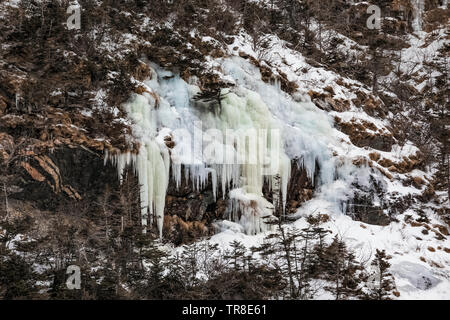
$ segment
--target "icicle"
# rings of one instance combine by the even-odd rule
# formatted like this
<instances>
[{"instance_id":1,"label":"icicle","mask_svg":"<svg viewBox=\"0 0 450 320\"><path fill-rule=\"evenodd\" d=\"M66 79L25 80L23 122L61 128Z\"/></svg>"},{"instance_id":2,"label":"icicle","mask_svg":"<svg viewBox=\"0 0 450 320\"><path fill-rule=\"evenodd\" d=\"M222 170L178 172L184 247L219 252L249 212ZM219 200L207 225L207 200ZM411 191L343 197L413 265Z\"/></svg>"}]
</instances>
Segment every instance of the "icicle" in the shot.
<instances>
[{"instance_id":1,"label":"icicle","mask_svg":"<svg viewBox=\"0 0 450 320\"><path fill-rule=\"evenodd\" d=\"M214 201L216 201L217 197L217 173L215 169L209 168L208 167L207 172L211 173L212 188L213 192Z\"/></svg>"},{"instance_id":2,"label":"icicle","mask_svg":"<svg viewBox=\"0 0 450 320\"><path fill-rule=\"evenodd\" d=\"M156 129L156 116L153 102L148 96L140 95L136 95L133 101L125 105L128 116L135 121L136 125L134 129L136 134L140 140L141 146L137 155L134 155L129 152L111 156L108 152L105 152L105 162L109 160L117 167L119 179L122 183L122 176L125 169L128 165L132 165L138 176L139 183L141 186L140 192L141 206L141 218L144 234L149 221L152 223L156 219L160 237L162 237L162 232L164 215L165 199L168 183L170 167L170 157L167 148L163 143L158 143L155 139Z\"/></svg>"},{"instance_id":3,"label":"icicle","mask_svg":"<svg viewBox=\"0 0 450 320\"><path fill-rule=\"evenodd\" d=\"M425 9L424 0L414 0L412 1L414 8L414 13L413 11L414 18L412 24L413 30L416 32L422 31L422 26L424 7Z\"/></svg>"}]
</instances>

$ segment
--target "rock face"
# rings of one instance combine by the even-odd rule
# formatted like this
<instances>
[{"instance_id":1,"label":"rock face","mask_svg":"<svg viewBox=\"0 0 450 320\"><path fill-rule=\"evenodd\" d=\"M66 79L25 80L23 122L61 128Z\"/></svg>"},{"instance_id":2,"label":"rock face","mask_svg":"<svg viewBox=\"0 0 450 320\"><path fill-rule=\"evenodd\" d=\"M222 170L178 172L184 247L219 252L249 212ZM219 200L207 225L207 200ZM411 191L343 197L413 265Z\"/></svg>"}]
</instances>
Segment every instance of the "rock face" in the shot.
<instances>
[{"instance_id":1,"label":"rock face","mask_svg":"<svg viewBox=\"0 0 450 320\"><path fill-rule=\"evenodd\" d=\"M33 202L35 206L42 210L53 210L67 203L85 200L96 201L97 197L103 193L106 188L118 189L119 185L115 168L109 165L104 166L101 154L82 147L78 148L63 146L50 151L26 150L21 150L18 156L13 155L17 160L10 164L8 179L9 188L14 191L9 192L9 198L19 200ZM6 144L8 139L3 136L2 145Z\"/></svg>"},{"instance_id":2,"label":"rock face","mask_svg":"<svg viewBox=\"0 0 450 320\"><path fill-rule=\"evenodd\" d=\"M164 229L163 236L178 245L184 243L193 241L201 236L210 235L215 232L212 222L216 220L229 219L229 215L230 201L226 195L224 199L220 187L215 201L211 182L207 183L200 191L196 191L192 185L192 181L187 181L183 174L180 184L178 188L174 182L170 180L166 198ZM302 203L311 199L314 191L314 186L308 177L305 170L299 166L295 159L291 165L291 179L288 186L286 213L293 213L299 208ZM264 196L270 201L272 201L272 193L266 184L263 189ZM279 215L283 211L281 207L277 209Z\"/></svg>"},{"instance_id":3,"label":"rock face","mask_svg":"<svg viewBox=\"0 0 450 320\"><path fill-rule=\"evenodd\" d=\"M7 190L9 199L30 203L40 210L49 211L67 210L68 207L77 209L84 204L97 203L107 190L112 193L119 191L120 187L116 167L108 162L105 166L102 148L96 148L98 144L92 144L90 149L82 144L77 146L74 139L67 138L57 143L53 141L45 141L34 139L17 139L3 132L0 136L0 159L4 170L2 179L8 186ZM177 188L175 181L171 180L168 187L165 209L164 238L178 245L191 242L203 236L211 235L215 232L212 221L229 218L229 199L224 198L220 189L214 200L211 181L198 191L193 187L192 182L183 175L180 184ZM292 179L289 186L288 205L288 211L293 212L303 202L311 197L313 187L307 178L305 171L299 168L296 162L292 162ZM271 192L265 187L266 198L271 199ZM139 192L133 195L135 201L139 201ZM66 140L71 143L65 145ZM128 173L134 174L132 169ZM139 187L135 181L135 188ZM87 139L85 145L91 140Z\"/></svg>"},{"instance_id":4,"label":"rock face","mask_svg":"<svg viewBox=\"0 0 450 320\"><path fill-rule=\"evenodd\" d=\"M390 224L391 220L389 216L385 214L381 208L375 208L368 206L361 205L361 207L355 207L353 215L354 219L368 224L375 225L385 226Z\"/></svg>"},{"instance_id":5,"label":"rock face","mask_svg":"<svg viewBox=\"0 0 450 320\"><path fill-rule=\"evenodd\" d=\"M85 148L61 147L51 152L38 154L31 152L14 168L14 176L10 182L11 186L17 185L16 192L10 194L9 198L34 203L39 209L53 211L65 205L76 207L81 202L97 201L104 194L106 189L110 189L114 192L120 188L116 168L108 163L105 167L102 154L91 151ZM211 181L200 190L195 190L191 180L187 181L184 174L178 187L174 181L170 181L166 198L164 229L163 234L165 239L177 245L193 242L201 237L211 235L216 231L211 223L217 220L228 219L230 200L219 191L215 201L213 194ZM306 172L293 161L292 166L292 178L290 182L287 200L287 212L293 212L304 202L312 198L314 186L307 177ZM271 200L271 193L266 185L264 189L267 198ZM8 144L8 139L4 136L3 144Z\"/></svg>"},{"instance_id":6,"label":"rock face","mask_svg":"<svg viewBox=\"0 0 450 320\"><path fill-rule=\"evenodd\" d=\"M295 212L298 207L303 203L311 199L313 195L314 191L314 186L312 182L308 177L306 171L294 160L291 165L291 178L290 182L288 186L287 201L287 207L286 209L287 213L291 213Z\"/></svg>"},{"instance_id":7,"label":"rock face","mask_svg":"<svg viewBox=\"0 0 450 320\"><path fill-rule=\"evenodd\" d=\"M343 132L348 135L350 139L353 144L359 147L370 147L377 150L389 152L391 151L392 146L395 142L395 140L391 133L384 130L378 128L372 123L367 122L362 120L357 122L353 119L349 122L342 121L339 117L335 117L336 124L339 129Z\"/></svg>"},{"instance_id":8,"label":"rock face","mask_svg":"<svg viewBox=\"0 0 450 320\"><path fill-rule=\"evenodd\" d=\"M173 180L169 181L166 199L165 210L165 216L163 236L169 239L177 245L184 243L191 242L202 236L209 235L215 232L210 223L216 219L221 219L225 212L227 200L222 200L222 194L218 194L218 201L214 200L211 183L209 183L200 190L195 190L192 185L192 181L187 181L183 174L180 184L178 188Z\"/></svg>"}]
</instances>

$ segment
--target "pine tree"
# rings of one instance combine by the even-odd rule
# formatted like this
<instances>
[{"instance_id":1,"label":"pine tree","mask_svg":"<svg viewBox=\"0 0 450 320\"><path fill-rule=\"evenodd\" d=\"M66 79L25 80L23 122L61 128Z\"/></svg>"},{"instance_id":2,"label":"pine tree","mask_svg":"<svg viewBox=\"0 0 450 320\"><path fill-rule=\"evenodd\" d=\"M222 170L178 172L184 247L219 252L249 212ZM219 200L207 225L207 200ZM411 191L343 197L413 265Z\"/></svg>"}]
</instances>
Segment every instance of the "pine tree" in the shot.
<instances>
[{"instance_id":1,"label":"pine tree","mask_svg":"<svg viewBox=\"0 0 450 320\"><path fill-rule=\"evenodd\" d=\"M238 240L234 240L234 241L230 243L231 250L226 252L225 253L225 258L230 259L232 263L234 271L238 271L244 268L245 262L246 247L239 241Z\"/></svg>"},{"instance_id":2,"label":"pine tree","mask_svg":"<svg viewBox=\"0 0 450 320\"><path fill-rule=\"evenodd\" d=\"M310 268L309 273L314 277L319 276L324 273L324 255L326 243L325 242L325 237L331 232L328 230L326 230L320 227L314 227L313 229L316 239L318 240L314 246L311 255L311 262L309 268Z\"/></svg>"},{"instance_id":3,"label":"pine tree","mask_svg":"<svg viewBox=\"0 0 450 320\"><path fill-rule=\"evenodd\" d=\"M19 234L25 234L33 223L33 221L29 215L15 220L0 220L0 298L7 299L32 298L39 288L35 285L38 279L38 275L33 269L33 264L27 256L30 246L20 246L20 243L13 243L13 241Z\"/></svg>"},{"instance_id":4,"label":"pine tree","mask_svg":"<svg viewBox=\"0 0 450 320\"><path fill-rule=\"evenodd\" d=\"M376 252L375 257L371 264L373 266L376 268L375 272L371 275L374 280L373 285L369 287L369 293L365 297L369 299L382 300L389 300L391 294L395 287L395 284L391 273L389 273L389 269L391 265L388 261L391 258L387 256L385 250L381 251L377 249Z\"/></svg>"},{"instance_id":5,"label":"pine tree","mask_svg":"<svg viewBox=\"0 0 450 320\"><path fill-rule=\"evenodd\" d=\"M140 247L140 255L143 263L148 268L143 267L136 270L137 278L135 283L135 287L138 288L142 278L145 287L141 289L142 293L146 299L164 299L165 284L164 273L166 269L165 266L165 259L167 258L167 254L159 249L153 241L150 240L145 243L145 247Z\"/></svg>"},{"instance_id":6,"label":"pine tree","mask_svg":"<svg viewBox=\"0 0 450 320\"><path fill-rule=\"evenodd\" d=\"M9 252L6 254L2 253L0 257L0 298L10 300L8 299L31 298L37 293L37 285L36 287L37 276L33 269L33 266L27 260L13 252Z\"/></svg>"},{"instance_id":7,"label":"pine tree","mask_svg":"<svg viewBox=\"0 0 450 320\"><path fill-rule=\"evenodd\" d=\"M448 200L450 197L450 139L448 127L450 123L449 102L450 88L448 84L449 75L448 64L449 66L448 53L450 49L450 45L448 43L440 49L432 64L436 70L440 73L434 80L432 91L428 93L426 99L427 105L429 109L426 114L431 124L431 133L437 142L439 149L439 155L436 157L439 164L437 176L437 188L447 191Z\"/></svg>"},{"instance_id":8,"label":"pine tree","mask_svg":"<svg viewBox=\"0 0 450 320\"><path fill-rule=\"evenodd\" d=\"M358 297L360 294L360 290L358 286L358 282L357 271L363 268L357 264L353 253L349 252L344 242L336 235L334 238L332 243L325 249L324 256L324 264L326 275L326 279L332 282L333 284L324 288L332 293L335 297L336 300L347 299L351 297Z\"/></svg>"},{"instance_id":9,"label":"pine tree","mask_svg":"<svg viewBox=\"0 0 450 320\"><path fill-rule=\"evenodd\" d=\"M316 238L316 234L313 228L309 227L303 229L299 236L302 239L303 245L299 252L298 252L296 244L293 247L295 266L295 272L297 280L298 286L298 295L301 299L305 299L312 298L313 292L312 294L311 287L312 274L311 272L313 261L313 256L311 248L313 247L313 242Z\"/></svg>"},{"instance_id":10,"label":"pine tree","mask_svg":"<svg viewBox=\"0 0 450 320\"><path fill-rule=\"evenodd\" d=\"M302 237L302 233L295 228L288 228L282 224L281 219L277 219L277 221L265 222L269 224L276 224L278 228L276 232L267 236L264 243L257 249L264 258L268 259L272 258L272 267L280 272L288 280L289 286L289 298L294 299L302 299L311 298L311 294L309 290L309 281L307 275L303 273L306 269L307 262L309 259L308 240L302 252L298 247L298 238ZM303 236L310 232L303 233ZM308 235L308 239L311 237Z\"/></svg>"},{"instance_id":11,"label":"pine tree","mask_svg":"<svg viewBox=\"0 0 450 320\"><path fill-rule=\"evenodd\" d=\"M188 288L193 288L198 284L198 280L197 276L200 268L199 263L199 251L198 244L195 243L191 245L187 245L183 246L183 251L181 255L181 259L182 263L181 268L182 273L181 274Z\"/></svg>"}]
</instances>

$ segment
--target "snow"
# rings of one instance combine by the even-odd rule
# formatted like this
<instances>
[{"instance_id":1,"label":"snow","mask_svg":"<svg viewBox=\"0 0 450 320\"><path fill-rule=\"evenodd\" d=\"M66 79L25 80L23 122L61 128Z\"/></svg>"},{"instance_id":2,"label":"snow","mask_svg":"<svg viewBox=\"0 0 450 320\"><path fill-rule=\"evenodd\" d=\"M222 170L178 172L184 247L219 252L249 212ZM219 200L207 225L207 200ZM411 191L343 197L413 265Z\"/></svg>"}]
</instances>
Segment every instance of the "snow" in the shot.
<instances>
[{"instance_id":1,"label":"snow","mask_svg":"<svg viewBox=\"0 0 450 320\"><path fill-rule=\"evenodd\" d=\"M441 74L428 66L432 61L436 54L448 41L445 28L440 29L435 31L431 34L421 31L417 31L414 36L412 35L408 35L405 40L409 45L409 47L402 49L400 53L400 58L401 60L398 68L401 72L412 76L412 79L407 82L421 92L425 85L432 85L434 78L441 75ZM392 73L385 77L381 77L381 80L389 81L391 79L395 79L396 76ZM431 83L421 80L426 76L431 76Z\"/></svg>"},{"instance_id":2,"label":"snow","mask_svg":"<svg viewBox=\"0 0 450 320\"><path fill-rule=\"evenodd\" d=\"M376 249L385 250L388 255L392 256L390 271L394 277L397 291L401 293L398 299L450 299L450 254L445 252L442 248L450 248L450 239L441 240L438 244L441 249L436 248L434 252L429 251L427 247L436 246L436 241L432 235L426 236L420 232L420 228L414 227L402 221L407 216L414 213L410 211L398 217L401 222L393 222L387 226L375 226L356 221L345 215L332 215L329 222L323 223L321 227L332 232L328 237L328 242L336 235L346 242L347 246L356 253L356 259L369 267L368 263L374 256ZM242 234L239 227L234 224L223 224L220 233L213 236L209 241L224 250L229 249L229 244L235 240L241 241L247 248L262 245L265 236L271 232L269 231L253 236ZM286 227L293 227L300 229L308 227L306 218L312 211L307 209L300 209L298 215L299 219ZM312 210L315 214L331 212L324 202L322 206L317 206L316 210ZM326 293L318 294L317 299L334 299ZM429 225L438 222L433 218ZM416 239L419 235L422 240Z\"/></svg>"},{"instance_id":3,"label":"snow","mask_svg":"<svg viewBox=\"0 0 450 320\"><path fill-rule=\"evenodd\" d=\"M232 220L237 221L243 226L243 231L249 235L253 235L273 229L270 224L266 224L263 218L272 216L274 206L261 195L249 193L242 189L238 188L230 191L229 195L233 202L232 211L233 216ZM240 219L237 217L238 211L242 213Z\"/></svg>"},{"instance_id":4,"label":"snow","mask_svg":"<svg viewBox=\"0 0 450 320\"><path fill-rule=\"evenodd\" d=\"M397 275L402 283L407 283L404 288L409 291L414 291L414 289L425 290L432 288L439 284L441 281L433 275L429 268L423 266L417 263L407 262L409 261L405 261L397 264L391 268L391 272Z\"/></svg>"}]
</instances>

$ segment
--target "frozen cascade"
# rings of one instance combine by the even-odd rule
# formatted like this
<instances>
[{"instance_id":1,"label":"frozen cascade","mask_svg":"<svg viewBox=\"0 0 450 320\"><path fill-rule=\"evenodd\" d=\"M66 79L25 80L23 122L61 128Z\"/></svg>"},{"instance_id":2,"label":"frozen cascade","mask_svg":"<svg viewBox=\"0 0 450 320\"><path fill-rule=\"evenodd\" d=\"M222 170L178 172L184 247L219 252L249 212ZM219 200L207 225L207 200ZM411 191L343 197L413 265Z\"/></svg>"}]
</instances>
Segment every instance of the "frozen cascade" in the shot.
<instances>
[{"instance_id":1,"label":"frozen cascade","mask_svg":"<svg viewBox=\"0 0 450 320\"><path fill-rule=\"evenodd\" d=\"M243 59L236 57L221 60L222 69L226 76L235 82L233 89L222 89L220 109L215 111L213 106L202 102L194 102L193 98L200 90L197 86L187 83L177 75L150 64L153 69L151 80L144 82L148 90L141 95L135 94L132 100L124 106L130 119L134 121L133 132L142 144L138 154L106 155L116 164L120 177L126 165L133 165L141 183L142 224L147 226L147 209L150 214L150 221L156 220L161 236L166 192L170 178L179 186L183 175L197 191L211 181L215 199L220 186L224 198L227 191L232 203L231 218L242 225L247 234L254 234L268 230L270 226L264 223L264 219L272 217L275 207L285 207L292 159L299 159L298 164L305 169L309 178L314 180L317 163L320 167L320 173L315 183L318 187L317 198L333 203L342 210L342 205L351 195L349 184L358 177L359 170L349 162L337 162L331 151L341 144L328 114L317 108L308 97L297 97L295 101L278 87L263 82L258 69ZM262 189L265 182L272 189L274 204L263 198ZM176 145L169 151L164 140L169 135ZM168 177L171 168L172 177Z\"/></svg>"},{"instance_id":2,"label":"frozen cascade","mask_svg":"<svg viewBox=\"0 0 450 320\"><path fill-rule=\"evenodd\" d=\"M254 234L268 230L269 225L263 222L263 218L273 216L274 206L280 206L278 194L281 194L281 207L285 208L287 193L287 187L290 176L291 161L285 153L284 148L281 142L280 127L261 98L257 93L240 87L233 92L224 89L222 93L224 97L221 102L221 111L218 117L211 113L203 113L200 120L209 128L216 128L222 132L232 129L236 136L225 142L230 146L234 141L237 161L240 165L240 188L232 190L229 195L233 202L234 220L242 224L247 234ZM275 203L271 204L263 197L262 191L265 180L272 187ZM222 163L226 159L215 159L213 163ZM241 216L238 220L237 211L241 212ZM249 140L248 145L245 139Z\"/></svg>"},{"instance_id":3,"label":"frozen cascade","mask_svg":"<svg viewBox=\"0 0 450 320\"><path fill-rule=\"evenodd\" d=\"M333 158L330 146L337 146L342 143L336 138L336 132L332 125L332 120L329 115L316 107L310 100L309 96L301 97L300 101L295 101L277 86L271 85L263 82L258 69L246 61L241 61L241 58L225 59L223 63L224 71L232 77L238 84L258 93L266 105L275 120L278 122L284 142L284 146L287 156L291 159L297 158L300 159L299 165L304 167L307 172L309 178L314 179L314 174L316 171L316 162L321 167L318 185L326 184L333 181L336 173L335 171L336 165Z\"/></svg>"},{"instance_id":4,"label":"frozen cascade","mask_svg":"<svg viewBox=\"0 0 450 320\"><path fill-rule=\"evenodd\" d=\"M411 2L414 8L412 25L414 32L418 32L422 31L422 24L424 16L425 4L425 0L413 0Z\"/></svg>"},{"instance_id":5,"label":"frozen cascade","mask_svg":"<svg viewBox=\"0 0 450 320\"><path fill-rule=\"evenodd\" d=\"M156 139L156 121L155 102L149 94L143 95L136 95L130 103L125 104L124 108L129 116L135 123L134 132L141 142L141 146L138 154L132 154L129 152L116 155L109 155L106 151L105 162L110 160L117 166L119 178L122 179L123 172L127 165L132 165L137 173L141 189L140 191L142 224L145 232L149 217L151 223L155 218L161 237L164 217L165 198L169 179L170 159L168 150L164 143Z\"/></svg>"}]
</instances>

